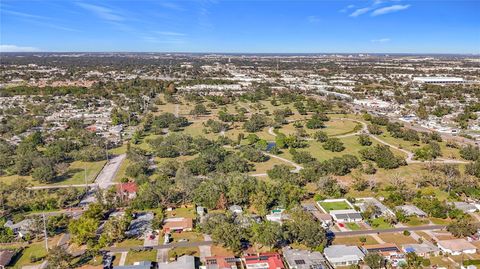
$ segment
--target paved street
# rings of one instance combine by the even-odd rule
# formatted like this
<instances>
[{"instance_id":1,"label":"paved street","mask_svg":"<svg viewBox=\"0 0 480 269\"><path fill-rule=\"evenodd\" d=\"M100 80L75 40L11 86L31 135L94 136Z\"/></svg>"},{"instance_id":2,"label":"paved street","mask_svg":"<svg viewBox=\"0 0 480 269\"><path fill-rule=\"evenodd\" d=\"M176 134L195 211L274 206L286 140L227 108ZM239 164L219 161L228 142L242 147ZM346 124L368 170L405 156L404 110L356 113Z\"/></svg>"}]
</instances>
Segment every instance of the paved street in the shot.
<instances>
[{"instance_id":1,"label":"paved street","mask_svg":"<svg viewBox=\"0 0 480 269\"><path fill-rule=\"evenodd\" d=\"M113 181L117 172L125 158L126 158L126 154L122 154L111 158L96 178L95 183L97 187L93 187L88 190L86 195L80 203L80 206L84 206L96 201L95 192L96 194L96 188L103 189L108 189L111 185L115 184Z\"/></svg>"},{"instance_id":2,"label":"paved street","mask_svg":"<svg viewBox=\"0 0 480 269\"><path fill-rule=\"evenodd\" d=\"M165 245L160 245L147 248L149 249L166 249L178 247L193 247L208 246L213 244L213 241L203 241L201 242L180 242L172 243ZM113 247L105 248L105 250L112 252L122 252L132 250L141 250L145 248L142 246L133 246L131 247Z\"/></svg>"},{"instance_id":3,"label":"paved street","mask_svg":"<svg viewBox=\"0 0 480 269\"><path fill-rule=\"evenodd\" d=\"M334 232L336 236L340 237L345 236L350 236L365 235L381 233L387 233L402 232L406 230L409 231L421 231L440 230L446 228L446 226L444 225L425 225L423 226L408 227L392 228L388 229L370 230L347 231L343 232Z\"/></svg>"}]
</instances>

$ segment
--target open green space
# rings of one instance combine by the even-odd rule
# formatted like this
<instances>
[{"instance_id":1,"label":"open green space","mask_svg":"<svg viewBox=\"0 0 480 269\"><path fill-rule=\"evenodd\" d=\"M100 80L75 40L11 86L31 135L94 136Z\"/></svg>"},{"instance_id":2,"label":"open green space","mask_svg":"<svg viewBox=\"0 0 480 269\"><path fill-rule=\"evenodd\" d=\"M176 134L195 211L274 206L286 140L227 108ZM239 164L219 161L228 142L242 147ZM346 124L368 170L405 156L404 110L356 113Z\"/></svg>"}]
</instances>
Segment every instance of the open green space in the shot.
<instances>
[{"instance_id":1,"label":"open green space","mask_svg":"<svg viewBox=\"0 0 480 269\"><path fill-rule=\"evenodd\" d=\"M327 213L333 210L341 210L352 209L346 202L342 201L337 201L339 202L320 202L320 204L327 212Z\"/></svg>"},{"instance_id":2,"label":"open green space","mask_svg":"<svg viewBox=\"0 0 480 269\"><path fill-rule=\"evenodd\" d=\"M125 263L127 265L133 265L134 262L143 261L152 261L152 262L156 261L157 250L148 250L146 251L129 251L126 258Z\"/></svg>"},{"instance_id":3,"label":"open green space","mask_svg":"<svg viewBox=\"0 0 480 269\"><path fill-rule=\"evenodd\" d=\"M369 222L371 227L375 229L386 229L394 227L384 219L386 218L381 217L373 219Z\"/></svg>"}]
</instances>

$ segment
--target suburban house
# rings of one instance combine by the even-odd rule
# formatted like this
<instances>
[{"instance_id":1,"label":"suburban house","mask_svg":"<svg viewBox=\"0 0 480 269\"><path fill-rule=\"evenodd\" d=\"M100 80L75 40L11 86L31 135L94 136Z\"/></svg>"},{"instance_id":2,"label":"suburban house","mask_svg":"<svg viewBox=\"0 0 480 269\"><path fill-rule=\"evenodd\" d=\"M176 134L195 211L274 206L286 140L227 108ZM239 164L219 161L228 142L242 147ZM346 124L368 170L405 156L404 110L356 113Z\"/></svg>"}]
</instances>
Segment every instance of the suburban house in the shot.
<instances>
[{"instance_id":1,"label":"suburban house","mask_svg":"<svg viewBox=\"0 0 480 269\"><path fill-rule=\"evenodd\" d=\"M305 210L311 213L316 219L322 223L322 227L327 228L331 225L333 224L333 220L330 214L320 212L316 206L312 204L305 204L301 206L305 209L303 210Z\"/></svg>"},{"instance_id":2,"label":"suburban house","mask_svg":"<svg viewBox=\"0 0 480 269\"><path fill-rule=\"evenodd\" d=\"M142 261L140 262L136 262L132 265L117 266L113 266L113 269L152 269L154 268L154 264L150 261Z\"/></svg>"},{"instance_id":3,"label":"suburban house","mask_svg":"<svg viewBox=\"0 0 480 269\"><path fill-rule=\"evenodd\" d=\"M355 205L359 207L362 214L370 206L375 206L379 212L380 213L373 216L373 217L377 218L382 216L386 217L391 216L395 216L395 213L375 198L371 197L367 197L363 198L357 198L356 201Z\"/></svg>"},{"instance_id":4,"label":"suburban house","mask_svg":"<svg viewBox=\"0 0 480 269\"><path fill-rule=\"evenodd\" d=\"M230 211L235 214L242 214L243 212L242 208L240 207L242 206L237 205L233 205L229 207L229 211Z\"/></svg>"},{"instance_id":5,"label":"suburban house","mask_svg":"<svg viewBox=\"0 0 480 269\"><path fill-rule=\"evenodd\" d=\"M355 222L359 222L363 220L361 213L353 209L347 209L345 210L333 210L329 212L333 219L337 222L342 223Z\"/></svg>"},{"instance_id":6,"label":"suburban house","mask_svg":"<svg viewBox=\"0 0 480 269\"><path fill-rule=\"evenodd\" d=\"M301 250L297 249L293 249L289 247L284 247L282 250L284 259L289 269L329 269L328 263L322 254L322 253L315 251Z\"/></svg>"},{"instance_id":7,"label":"suburban house","mask_svg":"<svg viewBox=\"0 0 480 269\"><path fill-rule=\"evenodd\" d=\"M128 182L126 183L121 183L116 185L116 188L117 194L121 199L128 200L134 199L136 196L138 191L138 187L136 183L134 182Z\"/></svg>"},{"instance_id":8,"label":"suburban house","mask_svg":"<svg viewBox=\"0 0 480 269\"><path fill-rule=\"evenodd\" d=\"M271 211L271 213L265 216L268 221L276 222L282 224L283 221L289 219L289 216L286 214L284 214L284 209L275 209Z\"/></svg>"},{"instance_id":9,"label":"suburban house","mask_svg":"<svg viewBox=\"0 0 480 269\"><path fill-rule=\"evenodd\" d=\"M175 261L174 262L162 263L158 263L158 269L195 269L195 256L185 255L180 257Z\"/></svg>"},{"instance_id":10,"label":"suburban house","mask_svg":"<svg viewBox=\"0 0 480 269\"><path fill-rule=\"evenodd\" d=\"M326 200L316 202L318 206L324 213L328 213L332 217L334 221L342 223L351 222L359 222L363 220L361 213L354 209L354 206L346 199L324 199Z\"/></svg>"},{"instance_id":11,"label":"suburban house","mask_svg":"<svg viewBox=\"0 0 480 269\"><path fill-rule=\"evenodd\" d=\"M210 257L206 257L205 259L206 269L238 269L242 268L241 263L241 259L237 258L233 256L214 256Z\"/></svg>"},{"instance_id":12,"label":"suburban house","mask_svg":"<svg viewBox=\"0 0 480 269\"><path fill-rule=\"evenodd\" d=\"M30 231L33 224L34 224L34 220L32 219L25 219L21 221L14 224L12 220L8 220L4 225L5 228L10 228L16 236L17 236L21 238L25 237Z\"/></svg>"},{"instance_id":13,"label":"suburban house","mask_svg":"<svg viewBox=\"0 0 480 269\"><path fill-rule=\"evenodd\" d=\"M191 231L193 228L193 222L192 218L188 218L178 217L176 218L168 218L164 220L163 232L166 233L176 232Z\"/></svg>"},{"instance_id":14,"label":"suburban house","mask_svg":"<svg viewBox=\"0 0 480 269\"><path fill-rule=\"evenodd\" d=\"M4 269L10 263L12 259L16 254L16 252L12 250L0 250L0 269Z\"/></svg>"},{"instance_id":15,"label":"suburban house","mask_svg":"<svg viewBox=\"0 0 480 269\"><path fill-rule=\"evenodd\" d=\"M465 202L453 202L453 204L455 208L460 210L465 213L472 213L477 211L478 210L474 203L473 204Z\"/></svg>"},{"instance_id":16,"label":"suburban house","mask_svg":"<svg viewBox=\"0 0 480 269\"><path fill-rule=\"evenodd\" d=\"M431 256L436 256L440 253L440 249L434 245L430 243L424 242L425 243L415 244L406 244L402 246L402 248L405 253L409 253L413 252L417 254L419 256L425 258L427 258Z\"/></svg>"},{"instance_id":17,"label":"suburban house","mask_svg":"<svg viewBox=\"0 0 480 269\"><path fill-rule=\"evenodd\" d=\"M385 244L365 245L362 248L365 254L370 253L377 253L381 255L394 266L397 266L402 263L405 262L405 256L403 252L394 244L388 243L383 243Z\"/></svg>"},{"instance_id":18,"label":"suburban house","mask_svg":"<svg viewBox=\"0 0 480 269\"><path fill-rule=\"evenodd\" d=\"M464 239L453 239L451 240L441 240L437 242L439 248L444 252L453 255L460 255L463 253L468 254L472 254L476 253L476 246Z\"/></svg>"},{"instance_id":19,"label":"suburban house","mask_svg":"<svg viewBox=\"0 0 480 269\"><path fill-rule=\"evenodd\" d=\"M149 231L151 231L151 227L154 216L153 213L147 212L149 213L141 213L137 215L135 219L132 220L126 232L126 236L131 237L142 236Z\"/></svg>"},{"instance_id":20,"label":"suburban house","mask_svg":"<svg viewBox=\"0 0 480 269\"><path fill-rule=\"evenodd\" d=\"M201 206L197 206L196 208L196 212L199 217L204 217L206 213L207 212L205 207Z\"/></svg>"},{"instance_id":21,"label":"suburban house","mask_svg":"<svg viewBox=\"0 0 480 269\"><path fill-rule=\"evenodd\" d=\"M395 207L396 210L400 210L407 216L415 216L419 217L424 218L428 217L428 214L414 205L401 205L403 206L399 206Z\"/></svg>"},{"instance_id":22,"label":"suburban house","mask_svg":"<svg viewBox=\"0 0 480 269\"><path fill-rule=\"evenodd\" d=\"M348 266L352 265L357 264L366 256L359 248L355 246L337 245L332 245L324 249L324 254L326 258L334 268L341 266Z\"/></svg>"},{"instance_id":23,"label":"suburban house","mask_svg":"<svg viewBox=\"0 0 480 269\"><path fill-rule=\"evenodd\" d=\"M243 257L246 269L284 269L285 267L281 258L280 254L276 253L259 253L261 254L253 255L247 255Z\"/></svg>"}]
</instances>

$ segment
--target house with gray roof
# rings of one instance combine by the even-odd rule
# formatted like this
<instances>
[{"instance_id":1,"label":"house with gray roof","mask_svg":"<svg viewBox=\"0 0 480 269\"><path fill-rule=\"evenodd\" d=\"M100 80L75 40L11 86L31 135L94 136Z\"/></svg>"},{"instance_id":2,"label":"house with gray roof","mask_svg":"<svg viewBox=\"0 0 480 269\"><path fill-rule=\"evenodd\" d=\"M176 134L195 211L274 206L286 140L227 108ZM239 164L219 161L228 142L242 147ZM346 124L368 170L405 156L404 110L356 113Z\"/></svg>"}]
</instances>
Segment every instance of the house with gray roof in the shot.
<instances>
[{"instance_id":1,"label":"house with gray roof","mask_svg":"<svg viewBox=\"0 0 480 269\"><path fill-rule=\"evenodd\" d=\"M428 216L428 214L414 205L410 205L410 204L408 205L404 205L395 207L396 210L400 210L401 211L407 216L416 216L424 218Z\"/></svg>"},{"instance_id":2,"label":"house with gray roof","mask_svg":"<svg viewBox=\"0 0 480 269\"><path fill-rule=\"evenodd\" d=\"M126 235L130 237L141 236L143 236L146 232L151 231L152 222L154 217L153 213L147 212L149 213L142 213L138 214L134 220L132 220L126 232Z\"/></svg>"},{"instance_id":3,"label":"house with gray roof","mask_svg":"<svg viewBox=\"0 0 480 269\"><path fill-rule=\"evenodd\" d=\"M150 269L154 268L154 264L150 261L143 261L139 262L136 262L132 265L117 266L113 266L113 269Z\"/></svg>"},{"instance_id":4,"label":"house with gray roof","mask_svg":"<svg viewBox=\"0 0 480 269\"><path fill-rule=\"evenodd\" d=\"M296 249L292 249L291 247L283 247L282 250L284 259L290 269L326 269L330 268L330 267L324 256L320 252Z\"/></svg>"},{"instance_id":5,"label":"house with gray roof","mask_svg":"<svg viewBox=\"0 0 480 269\"><path fill-rule=\"evenodd\" d=\"M348 266L357 264L365 258L365 254L356 246L336 245L332 245L324 249L324 253L325 257L331 265L335 268L341 266Z\"/></svg>"},{"instance_id":6,"label":"house with gray roof","mask_svg":"<svg viewBox=\"0 0 480 269\"><path fill-rule=\"evenodd\" d=\"M195 269L195 256L185 255L180 257L176 260L177 261L166 263L159 263L158 265L158 269Z\"/></svg>"}]
</instances>

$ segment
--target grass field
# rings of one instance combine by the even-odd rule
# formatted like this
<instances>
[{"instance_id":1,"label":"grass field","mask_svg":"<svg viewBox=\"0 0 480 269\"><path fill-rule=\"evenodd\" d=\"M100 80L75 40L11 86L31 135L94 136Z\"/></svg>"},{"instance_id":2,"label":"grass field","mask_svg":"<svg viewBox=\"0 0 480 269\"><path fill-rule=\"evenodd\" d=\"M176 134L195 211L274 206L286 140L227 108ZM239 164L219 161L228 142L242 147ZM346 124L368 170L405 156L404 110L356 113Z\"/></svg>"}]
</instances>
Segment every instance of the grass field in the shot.
<instances>
[{"instance_id":1,"label":"grass field","mask_svg":"<svg viewBox=\"0 0 480 269\"><path fill-rule=\"evenodd\" d=\"M347 237L336 237L333 242L333 244L338 245L342 244L347 245L356 245L358 246L363 245L363 244L360 240L361 236L349 236ZM364 244L369 245L375 244L379 244L378 243L373 237L369 236L363 236L366 238L366 242Z\"/></svg>"},{"instance_id":2,"label":"grass field","mask_svg":"<svg viewBox=\"0 0 480 269\"><path fill-rule=\"evenodd\" d=\"M416 226L425 225L429 223L429 221L428 220L411 216L413 217L409 217L409 219L405 224L409 226Z\"/></svg>"},{"instance_id":3,"label":"grass field","mask_svg":"<svg viewBox=\"0 0 480 269\"><path fill-rule=\"evenodd\" d=\"M340 202L320 202L320 204L327 212L327 213L333 210L339 210L352 209L347 203L343 201L338 201Z\"/></svg>"},{"instance_id":4,"label":"grass field","mask_svg":"<svg viewBox=\"0 0 480 269\"><path fill-rule=\"evenodd\" d=\"M66 173L57 177L57 181L49 184L43 183L33 180L31 176L20 176L16 175L6 176L0 176L0 182L7 184L11 184L11 183L20 179L24 179L31 183L33 186L48 185L60 185L81 184L85 184L85 172L86 174L87 182L90 183L92 182L103 167L106 162L107 161L89 162L75 161L70 164Z\"/></svg>"},{"instance_id":5,"label":"grass field","mask_svg":"<svg viewBox=\"0 0 480 269\"><path fill-rule=\"evenodd\" d=\"M266 172L274 167L274 165L285 165L286 163L278 159L274 158L270 158L268 161L264 162L257 163L253 163L254 165L254 171L250 172L250 174L253 174L266 173ZM295 167L291 166L292 169Z\"/></svg>"},{"instance_id":6,"label":"grass field","mask_svg":"<svg viewBox=\"0 0 480 269\"><path fill-rule=\"evenodd\" d=\"M375 229L386 229L394 227L390 224L391 223L386 222L384 218L382 217L378 217L380 218L376 218L370 221L370 226Z\"/></svg>"},{"instance_id":7,"label":"grass field","mask_svg":"<svg viewBox=\"0 0 480 269\"><path fill-rule=\"evenodd\" d=\"M134 239L127 239L115 244L116 247L127 247L138 246L142 246L144 242L142 241L144 240Z\"/></svg>"},{"instance_id":8,"label":"grass field","mask_svg":"<svg viewBox=\"0 0 480 269\"><path fill-rule=\"evenodd\" d=\"M184 232L180 233L172 233L172 237L174 242L177 242L182 239L187 239L189 243L190 242L200 242L204 241L203 235L199 233L193 232Z\"/></svg>"},{"instance_id":9,"label":"grass field","mask_svg":"<svg viewBox=\"0 0 480 269\"><path fill-rule=\"evenodd\" d=\"M190 218L194 219L196 217L195 212L195 208L192 206L188 206L190 207L181 207L177 208L172 211L167 211L166 214L167 217L179 217Z\"/></svg>"},{"instance_id":10,"label":"grass field","mask_svg":"<svg viewBox=\"0 0 480 269\"><path fill-rule=\"evenodd\" d=\"M186 255L199 256L199 251L198 247L177 247L170 249L168 253L169 259L172 260L172 259Z\"/></svg>"},{"instance_id":11,"label":"grass field","mask_svg":"<svg viewBox=\"0 0 480 269\"><path fill-rule=\"evenodd\" d=\"M133 265L134 262L143 261L156 261L157 250L150 250L148 251L129 251L126 258L125 263L125 265Z\"/></svg>"},{"instance_id":12,"label":"grass field","mask_svg":"<svg viewBox=\"0 0 480 269\"><path fill-rule=\"evenodd\" d=\"M361 230L361 227L356 223L345 223L345 226L349 229L353 231L357 230Z\"/></svg>"},{"instance_id":13,"label":"grass field","mask_svg":"<svg viewBox=\"0 0 480 269\"><path fill-rule=\"evenodd\" d=\"M386 242L393 243L399 245L406 244L417 243L417 241L412 238L413 237L403 235L403 233L381 233L379 236L380 238Z\"/></svg>"}]
</instances>

